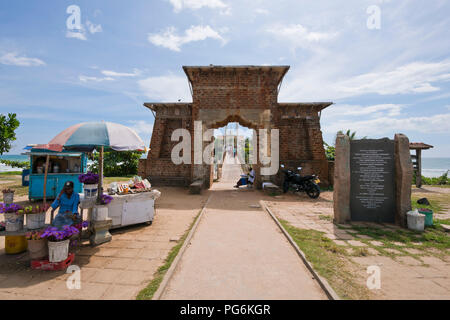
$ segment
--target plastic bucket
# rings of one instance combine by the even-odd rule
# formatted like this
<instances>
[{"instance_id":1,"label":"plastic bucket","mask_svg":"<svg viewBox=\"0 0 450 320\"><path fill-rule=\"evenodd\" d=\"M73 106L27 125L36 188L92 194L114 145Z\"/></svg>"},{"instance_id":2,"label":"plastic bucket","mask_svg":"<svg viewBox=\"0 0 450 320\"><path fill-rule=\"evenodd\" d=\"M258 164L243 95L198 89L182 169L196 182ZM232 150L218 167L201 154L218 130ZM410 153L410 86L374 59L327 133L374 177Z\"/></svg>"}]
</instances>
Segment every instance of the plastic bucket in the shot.
<instances>
[{"instance_id":1,"label":"plastic bucket","mask_svg":"<svg viewBox=\"0 0 450 320\"><path fill-rule=\"evenodd\" d=\"M409 211L407 214L407 223L408 229L422 232L424 231L425 221L425 215L413 211Z\"/></svg>"},{"instance_id":2,"label":"plastic bucket","mask_svg":"<svg viewBox=\"0 0 450 320\"><path fill-rule=\"evenodd\" d=\"M33 214L27 214L26 221L26 225L28 229L38 229L44 227L45 225L46 212L41 212L43 213Z\"/></svg>"},{"instance_id":3,"label":"plastic bucket","mask_svg":"<svg viewBox=\"0 0 450 320\"><path fill-rule=\"evenodd\" d=\"M18 215L13 213L5 213L5 220L6 224L5 229L8 232L15 232L20 231L23 229L24 219L24 215L22 214Z\"/></svg>"},{"instance_id":4,"label":"plastic bucket","mask_svg":"<svg viewBox=\"0 0 450 320\"><path fill-rule=\"evenodd\" d=\"M27 250L27 241L25 236L5 236L5 253L8 254L16 254L21 253Z\"/></svg>"},{"instance_id":5,"label":"plastic bucket","mask_svg":"<svg viewBox=\"0 0 450 320\"><path fill-rule=\"evenodd\" d=\"M433 211L428 209L419 209L418 212L425 215L425 226L432 226L433 224Z\"/></svg>"},{"instance_id":6,"label":"plastic bucket","mask_svg":"<svg viewBox=\"0 0 450 320\"><path fill-rule=\"evenodd\" d=\"M3 193L3 199L5 204L9 204L8 205L13 203L14 199L14 193Z\"/></svg>"},{"instance_id":7,"label":"plastic bucket","mask_svg":"<svg viewBox=\"0 0 450 320\"><path fill-rule=\"evenodd\" d=\"M60 262L66 260L68 257L69 248L69 244L70 240L68 239L63 241L58 242L54 242L48 241L48 245L49 261L52 262Z\"/></svg>"},{"instance_id":8,"label":"plastic bucket","mask_svg":"<svg viewBox=\"0 0 450 320\"><path fill-rule=\"evenodd\" d=\"M48 254L47 241L46 239L41 239L37 240L28 240L28 251L31 259L33 260L37 260L45 258Z\"/></svg>"},{"instance_id":9,"label":"plastic bucket","mask_svg":"<svg viewBox=\"0 0 450 320\"><path fill-rule=\"evenodd\" d=\"M84 187L84 193L85 199L92 199L97 197L98 191L98 185L96 184L84 184L83 189Z\"/></svg>"}]
</instances>

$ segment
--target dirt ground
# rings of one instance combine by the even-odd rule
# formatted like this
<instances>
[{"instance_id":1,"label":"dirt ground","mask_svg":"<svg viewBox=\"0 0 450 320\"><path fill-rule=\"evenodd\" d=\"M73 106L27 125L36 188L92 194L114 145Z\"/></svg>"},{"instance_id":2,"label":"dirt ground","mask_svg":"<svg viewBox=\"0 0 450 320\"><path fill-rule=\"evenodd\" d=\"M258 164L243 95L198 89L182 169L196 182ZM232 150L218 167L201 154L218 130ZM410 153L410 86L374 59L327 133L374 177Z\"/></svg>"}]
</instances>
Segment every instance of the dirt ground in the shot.
<instances>
[{"instance_id":1,"label":"dirt ground","mask_svg":"<svg viewBox=\"0 0 450 320\"><path fill-rule=\"evenodd\" d=\"M18 255L5 255L4 250L4 237L0 237L0 300L5 299L135 299L136 295L153 279L154 272L162 265L169 252L188 228L208 197L208 192L198 195L189 195L186 188L166 188L158 188L161 192L161 196L155 203L155 217L152 225L140 225L118 229L112 231L112 241L92 248L88 241L84 241L80 248L75 251L76 255L74 265L80 266L81 289L67 289L66 280L70 276L63 271L41 271L33 270L29 267L30 261L26 252Z\"/></svg>"},{"instance_id":2,"label":"dirt ground","mask_svg":"<svg viewBox=\"0 0 450 320\"><path fill-rule=\"evenodd\" d=\"M399 232L400 228L390 224L354 223L347 225L336 226L332 221L333 211L333 192L323 192L318 200L311 200L306 195L288 194L275 197L268 204L271 209L277 216L297 228L315 230L323 232L324 236L330 239L340 248L344 249L344 254L337 253L344 262L349 273L354 274L356 283L365 288L368 299L450 299L450 248L433 248L428 241L406 242L398 242L383 235L374 238L366 234L361 233L357 230L378 231L381 235L383 231L390 231ZM443 219L448 218L450 201L446 200L450 190L449 188L426 187L413 190L413 194L422 197L433 195L441 199L441 205L445 208L443 212L435 215L435 219ZM367 270L367 266L379 266L381 273L381 288L370 290L365 286L369 276Z\"/></svg>"}]
</instances>

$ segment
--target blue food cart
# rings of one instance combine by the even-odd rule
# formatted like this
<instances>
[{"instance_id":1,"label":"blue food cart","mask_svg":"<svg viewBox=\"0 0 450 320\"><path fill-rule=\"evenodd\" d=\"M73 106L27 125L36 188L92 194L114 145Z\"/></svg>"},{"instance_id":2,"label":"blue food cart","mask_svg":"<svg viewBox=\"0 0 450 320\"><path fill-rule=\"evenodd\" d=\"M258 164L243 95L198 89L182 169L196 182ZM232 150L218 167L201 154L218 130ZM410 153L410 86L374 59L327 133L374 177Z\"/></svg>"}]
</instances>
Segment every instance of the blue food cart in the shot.
<instances>
[{"instance_id":1,"label":"blue food cart","mask_svg":"<svg viewBox=\"0 0 450 320\"><path fill-rule=\"evenodd\" d=\"M58 196L66 181L72 181L74 184L74 192L80 193L83 192L83 185L79 182L78 177L81 173L86 173L87 169L87 157L85 153L79 152L72 152L68 151L56 152L44 149L33 149L24 154L29 155L30 159L29 192L29 201L42 200L44 196L45 166L47 157L49 157L49 162L46 186L46 199L54 199Z\"/></svg>"}]
</instances>

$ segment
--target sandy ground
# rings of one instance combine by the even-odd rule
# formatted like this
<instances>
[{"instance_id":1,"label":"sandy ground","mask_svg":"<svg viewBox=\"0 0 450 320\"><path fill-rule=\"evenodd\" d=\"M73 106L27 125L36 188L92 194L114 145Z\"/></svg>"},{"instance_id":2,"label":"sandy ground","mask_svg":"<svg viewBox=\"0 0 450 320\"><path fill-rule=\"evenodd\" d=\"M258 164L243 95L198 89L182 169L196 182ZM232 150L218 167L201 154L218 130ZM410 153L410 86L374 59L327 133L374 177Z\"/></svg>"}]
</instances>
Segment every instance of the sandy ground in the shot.
<instances>
[{"instance_id":1,"label":"sandy ground","mask_svg":"<svg viewBox=\"0 0 450 320\"><path fill-rule=\"evenodd\" d=\"M80 266L81 284L81 289L68 290L66 282L69 275L62 271L42 271L32 270L29 266L30 262L27 253L16 255L4 255L4 244L0 242L0 299L134 299L138 293L142 289L153 279L153 275L159 266L164 265L164 260L171 249L188 228L208 197L208 191L201 195L189 195L186 188L158 188L162 194L156 202L156 213L152 226L140 225L115 230L111 232L113 236L112 241L92 248L86 240L77 251L74 265ZM0 237L0 241L4 241L4 237Z\"/></svg>"},{"instance_id":2,"label":"sandy ground","mask_svg":"<svg viewBox=\"0 0 450 320\"><path fill-rule=\"evenodd\" d=\"M250 190L245 187L234 191L233 187L242 172L239 164L231 164L229 160L223 166L223 178L211 188L212 196L206 207L203 217L162 298L167 299L244 299L248 300L259 299L326 299L326 296L289 243L268 214L259 207L259 201L262 196L262 192Z\"/></svg>"}]
</instances>

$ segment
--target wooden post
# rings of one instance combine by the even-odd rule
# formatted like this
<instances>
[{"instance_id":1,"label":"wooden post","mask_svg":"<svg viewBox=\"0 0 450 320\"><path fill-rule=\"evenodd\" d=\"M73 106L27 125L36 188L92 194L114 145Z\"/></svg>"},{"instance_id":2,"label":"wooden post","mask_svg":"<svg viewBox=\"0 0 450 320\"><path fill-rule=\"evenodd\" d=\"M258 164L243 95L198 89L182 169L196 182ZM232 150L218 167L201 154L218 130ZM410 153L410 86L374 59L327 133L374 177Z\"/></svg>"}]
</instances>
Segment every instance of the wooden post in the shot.
<instances>
[{"instance_id":1,"label":"wooden post","mask_svg":"<svg viewBox=\"0 0 450 320\"><path fill-rule=\"evenodd\" d=\"M103 169L104 163L103 159L104 155L104 147L102 146L100 150L99 161L99 175L98 192L97 203L100 204L100 200L103 193Z\"/></svg>"},{"instance_id":2,"label":"wooden post","mask_svg":"<svg viewBox=\"0 0 450 320\"><path fill-rule=\"evenodd\" d=\"M422 185L422 181L421 176L422 178L421 171L422 168L421 163L421 149L416 149L416 164L417 168L416 179L416 187L420 188Z\"/></svg>"},{"instance_id":3,"label":"wooden post","mask_svg":"<svg viewBox=\"0 0 450 320\"><path fill-rule=\"evenodd\" d=\"M45 167L44 178L43 195L43 201L45 207L46 201L46 194L47 178L48 174L49 158L49 154L47 154L46 159Z\"/></svg>"}]
</instances>

